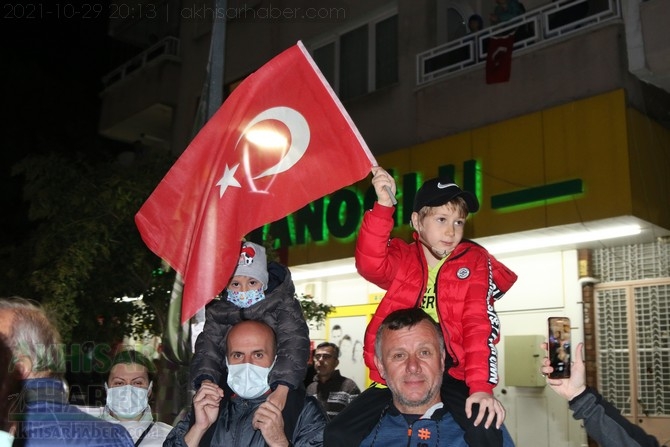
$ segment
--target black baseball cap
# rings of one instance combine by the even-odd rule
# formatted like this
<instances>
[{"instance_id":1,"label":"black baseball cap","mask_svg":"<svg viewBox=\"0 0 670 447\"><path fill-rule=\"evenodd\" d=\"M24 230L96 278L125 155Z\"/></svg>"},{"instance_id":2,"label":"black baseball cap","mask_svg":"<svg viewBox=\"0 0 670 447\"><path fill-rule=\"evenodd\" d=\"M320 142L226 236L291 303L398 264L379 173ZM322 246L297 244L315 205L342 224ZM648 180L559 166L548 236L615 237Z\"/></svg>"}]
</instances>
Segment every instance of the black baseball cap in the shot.
<instances>
[{"instance_id":1,"label":"black baseball cap","mask_svg":"<svg viewBox=\"0 0 670 447\"><path fill-rule=\"evenodd\" d=\"M425 206L440 206L445 204L459 196L463 198L468 208L469 212L473 213L479 210L479 203L475 195L470 192L462 190L450 177L440 177L428 180L420 187L415 196L413 211L418 212Z\"/></svg>"}]
</instances>

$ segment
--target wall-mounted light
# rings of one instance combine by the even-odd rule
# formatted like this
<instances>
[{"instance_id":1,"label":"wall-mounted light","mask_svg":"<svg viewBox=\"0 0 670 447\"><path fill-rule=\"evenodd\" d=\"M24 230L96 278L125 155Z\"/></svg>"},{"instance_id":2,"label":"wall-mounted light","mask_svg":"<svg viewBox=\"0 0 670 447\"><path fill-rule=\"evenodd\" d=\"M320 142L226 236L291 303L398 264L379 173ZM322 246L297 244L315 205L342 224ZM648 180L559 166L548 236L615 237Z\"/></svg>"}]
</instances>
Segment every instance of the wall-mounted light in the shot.
<instances>
[{"instance_id":1,"label":"wall-mounted light","mask_svg":"<svg viewBox=\"0 0 670 447\"><path fill-rule=\"evenodd\" d=\"M315 268L314 270L294 271L292 269L292 280L297 281L315 279L324 279L330 277L352 274L357 272L355 267L353 258L350 258L350 260L347 264L331 266L320 268Z\"/></svg>"},{"instance_id":2,"label":"wall-mounted light","mask_svg":"<svg viewBox=\"0 0 670 447\"><path fill-rule=\"evenodd\" d=\"M477 242L482 243L491 254L505 254L558 247L573 246L579 244L638 235L643 230L639 224L621 224L595 229L584 228L580 229L559 228L542 230L542 232L533 231L525 233L517 233L496 241L477 240Z\"/></svg>"}]
</instances>

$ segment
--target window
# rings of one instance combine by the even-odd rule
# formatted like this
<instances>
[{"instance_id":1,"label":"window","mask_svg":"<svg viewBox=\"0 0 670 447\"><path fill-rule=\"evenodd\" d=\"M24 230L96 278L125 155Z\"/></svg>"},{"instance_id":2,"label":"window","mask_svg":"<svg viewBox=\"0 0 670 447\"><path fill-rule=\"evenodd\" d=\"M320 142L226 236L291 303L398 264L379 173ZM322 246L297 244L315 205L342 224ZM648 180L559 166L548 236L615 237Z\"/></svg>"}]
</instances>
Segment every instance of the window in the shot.
<instances>
[{"instance_id":1,"label":"window","mask_svg":"<svg viewBox=\"0 0 670 447\"><path fill-rule=\"evenodd\" d=\"M316 44L312 45L312 53L315 61L326 78L341 99L345 100L360 96L390 85L398 81L398 51L397 12L393 10L375 16L372 20L357 23L355 27L349 27Z\"/></svg>"},{"instance_id":2,"label":"window","mask_svg":"<svg viewBox=\"0 0 670 447\"><path fill-rule=\"evenodd\" d=\"M476 12L471 5L472 0L437 0L435 5L436 41L437 45L458 40L468 34L468 29L467 24L468 18ZM494 0L489 3L494 3Z\"/></svg>"},{"instance_id":3,"label":"window","mask_svg":"<svg viewBox=\"0 0 670 447\"><path fill-rule=\"evenodd\" d=\"M318 48L313 51L313 59L331 86L335 87L335 43L331 42Z\"/></svg>"},{"instance_id":4,"label":"window","mask_svg":"<svg viewBox=\"0 0 670 447\"><path fill-rule=\"evenodd\" d=\"M460 12L456 9L452 8L447 8L447 37L448 41L451 41L459 39L464 36L468 33L466 22L467 18L462 16Z\"/></svg>"},{"instance_id":5,"label":"window","mask_svg":"<svg viewBox=\"0 0 670 447\"><path fill-rule=\"evenodd\" d=\"M340 77L339 92L341 99L346 99L362 95L367 93L368 85L368 47L367 43L368 35L367 25L351 31L341 36L340 41L340 60L339 71Z\"/></svg>"},{"instance_id":6,"label":"window","mask_svg":"<svg viewBox=\"0 0 670 447\"><path fill-rule=\"evenodd\" d=\"M670 371L667 367L670 362L670 279L667 274L670 257L670 245L659 240L653 243L629 245L597 249L593 251L594 276L602 281L594 287L594 305L595 353L598 388L605 398L616 405L626 417L644 427L646 431L660 439L670 439L670 426L667 422L670 415Z\"/></svg>"},{"instance_id":7,"label":"window","mask_svg":"<svg viewBox=\"0 0 670 447\"><path fill-rule=\"evenodd\" d=\"M398 63L397 19L397 15L393 16L381 21L376 24L375 73L376 88L378 89L392 84L398 81L397 69Z\"/></svg>"},{"instance_id":8,"label":"window","mask_svg":"<svg viewBox=\"0 0 670 447\"><path fill-rule=\"evenodd\" d=\"M598 362L598 380L601 393L612 402L626 415L631 415L637 418L670 415L670 390L666 385L670 380L670 372L664 365L670 364L670 348L668 344L670 337L670 281L660 279L656 282L648 280L630 283L626 286L596 286L596 303Z\"/></svg>"}]
</instances>

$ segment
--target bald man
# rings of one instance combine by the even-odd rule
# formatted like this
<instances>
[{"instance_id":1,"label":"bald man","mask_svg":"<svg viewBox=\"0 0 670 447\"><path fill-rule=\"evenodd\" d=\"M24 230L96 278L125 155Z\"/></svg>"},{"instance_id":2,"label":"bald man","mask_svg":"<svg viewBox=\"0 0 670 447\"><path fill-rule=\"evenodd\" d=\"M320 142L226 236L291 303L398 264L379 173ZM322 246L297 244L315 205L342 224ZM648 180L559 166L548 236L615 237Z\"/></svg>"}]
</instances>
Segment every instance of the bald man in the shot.
<instances>
[{"instance_id":1,"label":"bald man","mask_svg":"<svg viewBox=\"0 0 670 447\"><path fill-rule=\"evenodd\" d=\"M266 399L271 390L267 379L276 359L276 337L270 326L258 321L248 320L236 324L228 334L226 363L228 368L227 391L212 383L204 382L193 399L193 409L182 421L178 423L166 439L164 446L185 446L194 447L199 445L256 446L285 447L290 446L321 446L323 442L323 431L327 421L327 415L314 397L299 399L289 397L283 411ZM298 419L293 430L285 430L284 421ZM300 392L291 390L288 394Z\"/></svg>"}]
</instances>

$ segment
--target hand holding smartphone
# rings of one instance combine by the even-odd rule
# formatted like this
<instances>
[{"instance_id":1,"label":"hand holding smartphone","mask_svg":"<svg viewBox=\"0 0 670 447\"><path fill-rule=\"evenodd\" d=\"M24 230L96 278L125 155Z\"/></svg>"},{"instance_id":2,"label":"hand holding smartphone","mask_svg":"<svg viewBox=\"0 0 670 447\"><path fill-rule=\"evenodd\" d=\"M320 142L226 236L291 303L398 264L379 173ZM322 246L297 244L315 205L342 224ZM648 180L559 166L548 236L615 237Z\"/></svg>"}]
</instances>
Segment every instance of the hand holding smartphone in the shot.
<instances>
[{"instance_id":1,"label":"hand holding smartphone","mask_svg":"<svg viewBox=\"0 0 670 447\"><path fill-rule=\"evenodd\" d=\"M554 379L570 378L571 351L571 341L570 320L566 317L548 317L548 355L553 371L548 377Z\"/></svg>"}]
</instances>

